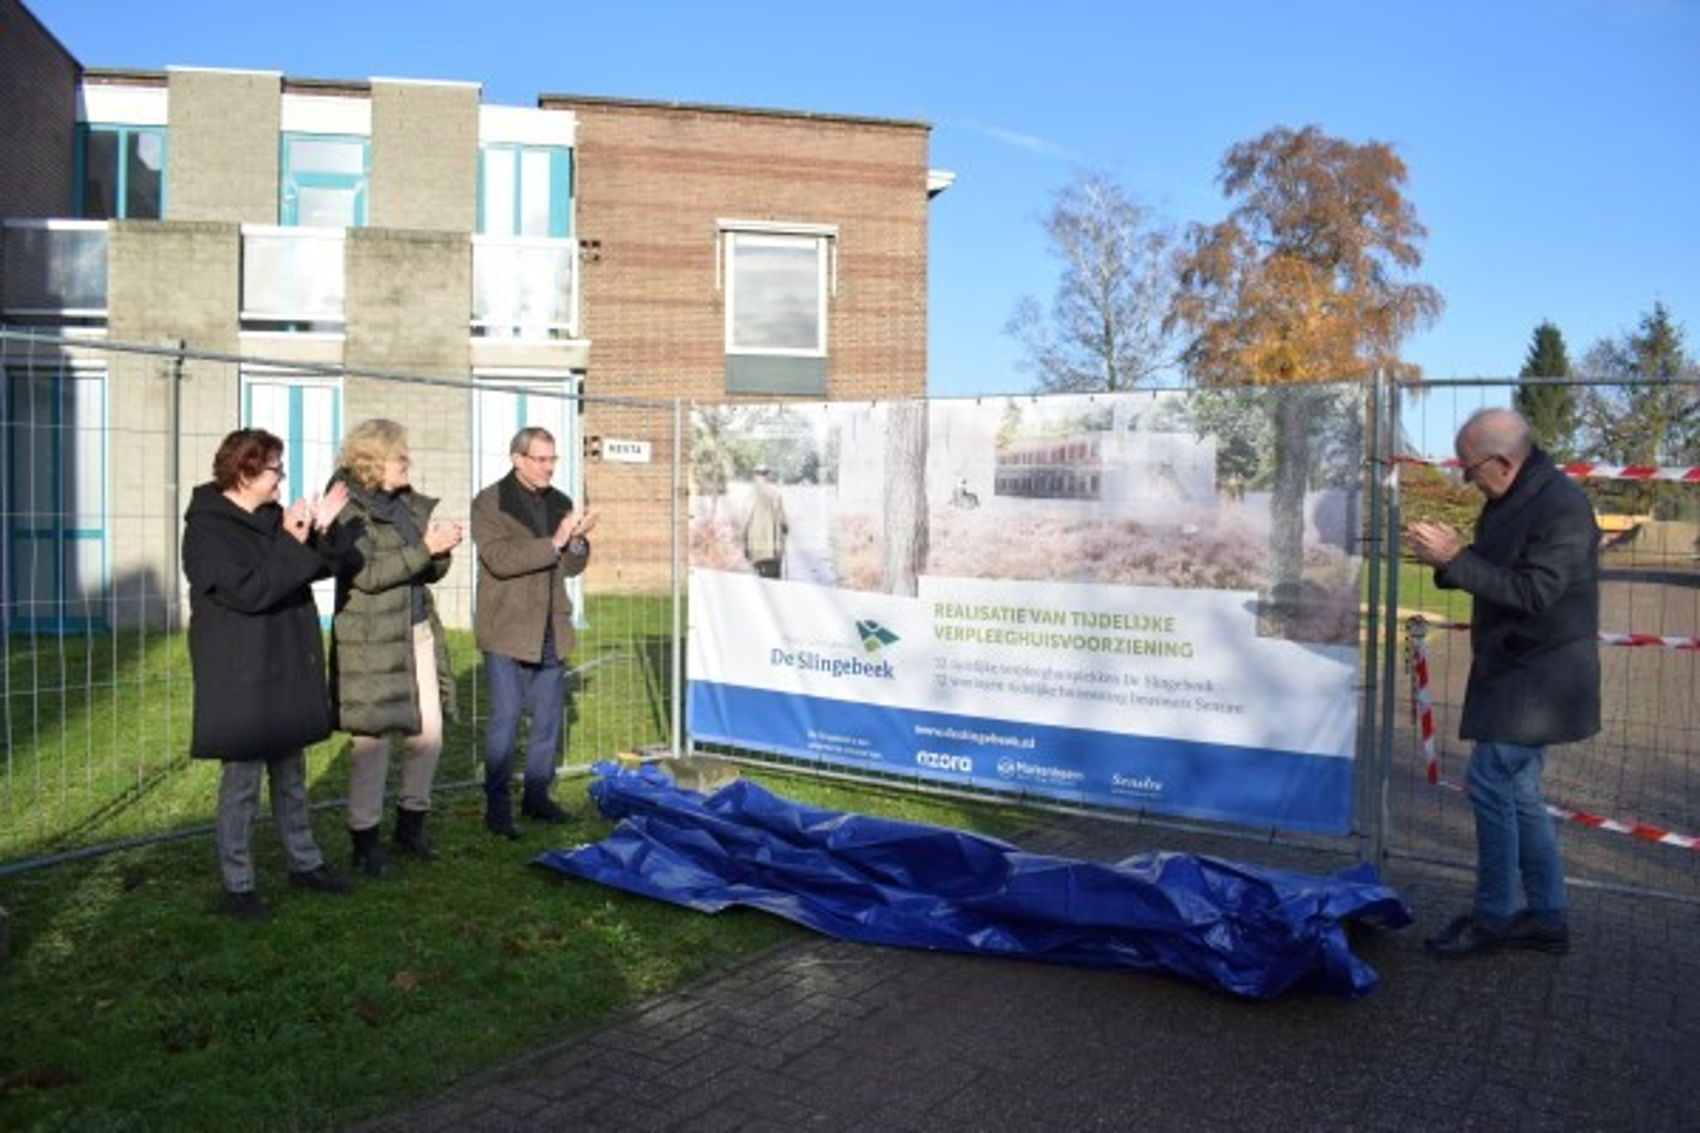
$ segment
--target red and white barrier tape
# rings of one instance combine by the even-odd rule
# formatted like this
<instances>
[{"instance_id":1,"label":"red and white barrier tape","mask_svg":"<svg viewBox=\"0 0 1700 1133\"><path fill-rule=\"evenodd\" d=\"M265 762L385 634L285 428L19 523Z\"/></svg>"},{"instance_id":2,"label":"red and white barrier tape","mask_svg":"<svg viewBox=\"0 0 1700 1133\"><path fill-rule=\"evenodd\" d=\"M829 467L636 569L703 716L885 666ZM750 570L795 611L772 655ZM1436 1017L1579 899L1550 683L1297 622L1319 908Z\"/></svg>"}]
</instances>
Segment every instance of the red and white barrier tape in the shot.
<instances>
[{"instance_id":1,"label":"red and white barrier tape","mask_svg":"<svg viewBox=\"0 0 1700 1133\"><path fill-rule=\"evenodd\" d=\"M1426 631L1429 624L1423 617L1413 617L1408 624L1411 649L1411 662L1414 686L1413 700L1422 750L1425 759L1427 780L1431 784L1439 784L1439 767L1431 695L1429 691L1428 651L1426 645Z\"/></svg>"},{"instance_id":2,"label":"red and white barrier tape","mask_svg":"<svg viewBox=\"0 0 1700 1133\"><path fill-rule=\"evenodd\" d=\"M1628 647L1660 647L1683 651L1700 651L1700 636L1679 636L1638 633L1602 632L1597 636L1601 644ZM1468 630L1470 623L1422 616L1421 620L1426 628L1453 630ZM1412 618L1413 625L1418 619Z\"/></svg>"},{"instance_id":3,"label":"red and white barrier tape","mask_svg":"<svg viewBox=\"0 0 1700 1133\"><path fill-rule=\"evenodd\" d=\"M1646 482L1661 481L1700 483L1700 466L1615 465L1593 462L1573 462L1558 465L1561 471L1573 478L1627 480ZM1462 463L1456 458L1436 459L1406 454L1392 456L1392 462L1446 468L1460 468Z\"/></svg>"},{"instance_id":4,"label":"red and white barrier tape","mask_svg":"<svg viewBox=\"0 0 1700 1133\"><path fill-rule=\"evenodd\" d=\"M1627 834L1646 840L1692 850L1700 849L1700 837L1685 835L1638 823L1625 823L1607 818L1570 810L1548 803L1545 808L1553 816L1594 828Z\"/></svg>"},{"instance_id":5,"label":"red and white barrier tape","mask_svg":"<svg viewBox=\"0 0 1700 1133\"><path fill-rule=\"evenodd\" d=\"M1428 626L1438 625L1442 628L1469 628L1465 625L1432 622L1422 617L1412 617L1408 624L1411 652L1410 659L1413 678L1413 698L1426 768L1426 779L1432 785L1463 794L1461 787L1441 777L1430 690L1426 630ZM1629 823L1545 803L1545 810L1556 818L1597 829L1626 834L1645 840L1691 850L1700 850L1700 837L1682 834L1640 823Z\"/></svg>"}]
</instances>

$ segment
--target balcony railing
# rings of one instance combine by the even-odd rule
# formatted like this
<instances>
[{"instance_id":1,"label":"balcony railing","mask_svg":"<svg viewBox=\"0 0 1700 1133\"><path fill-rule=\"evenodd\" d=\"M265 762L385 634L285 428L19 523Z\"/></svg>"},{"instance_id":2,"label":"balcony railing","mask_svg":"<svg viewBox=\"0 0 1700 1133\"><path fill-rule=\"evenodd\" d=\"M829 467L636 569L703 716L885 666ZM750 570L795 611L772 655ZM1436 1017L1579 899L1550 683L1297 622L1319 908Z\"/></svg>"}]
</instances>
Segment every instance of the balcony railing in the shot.
<instances>
[{"instance_id":1,"label":"balcony railing","mask_svg":"<svg viewBox=\"0 0 1700 1133\"><path fill-rule=\"evenodd\" d=\"M483 236L473 236L473 302L472 325L476 335L526 339L579 338L579 282L577 241L569 239Z\"/></svg>"},{"instance_id":2,"label":"balcony railing","mask_svg":"<svg viewBox=\"0 0 1700 1133\"><path fill-rule=\"evenodd\" d=\"M246 326L304 329L341 329L345 318L345 229L338 228L242 226L241 319Z\"/></svg>"},{"instance_id":3,"label":"balcony railing","mask_svg":"<svg viewBox=\"0 0 1700 1133\"><path fill-rule=\"evenodd\" d=\"M105 319L107 311L108 231L105 221L42 219L10 219L0 222L0 314L9 319L38 320Z\"/></svg>"}]
</instances>

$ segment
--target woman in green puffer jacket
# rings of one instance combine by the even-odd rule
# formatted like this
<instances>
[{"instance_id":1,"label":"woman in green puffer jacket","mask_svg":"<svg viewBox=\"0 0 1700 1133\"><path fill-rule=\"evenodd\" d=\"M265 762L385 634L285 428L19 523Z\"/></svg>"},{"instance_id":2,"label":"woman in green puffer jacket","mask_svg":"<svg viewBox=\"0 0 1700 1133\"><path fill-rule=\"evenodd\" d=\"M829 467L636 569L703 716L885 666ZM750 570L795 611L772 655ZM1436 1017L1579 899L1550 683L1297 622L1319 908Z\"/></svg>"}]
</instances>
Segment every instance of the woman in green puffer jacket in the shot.
<instances>
[{"instance_id":1,"label":"woman in green puffer jacket","mask_svg":"<svg viewBox=\"0 0 1700 1133\"><path fill-rule=\"evenodd\" d=\"M442 746L443 719L454 714L453 676L430 585L445 576L463 532L459 523L431 521L437 501L414 491L410 484L410 459L405 428L393 421L373 418L353 428L344 441L335 478L347 484L349 499L337 522L358 526L355 544L359 566L338 577L330 663L330 683L339 727L351 734L349 803L347 813L355 865L369 877L386 877L390 868L378 838L392 739L398 739L403 753L393 842L399 853L427 862L437 856L424 834L433 781Z\"/></svg>"}]
</instances>

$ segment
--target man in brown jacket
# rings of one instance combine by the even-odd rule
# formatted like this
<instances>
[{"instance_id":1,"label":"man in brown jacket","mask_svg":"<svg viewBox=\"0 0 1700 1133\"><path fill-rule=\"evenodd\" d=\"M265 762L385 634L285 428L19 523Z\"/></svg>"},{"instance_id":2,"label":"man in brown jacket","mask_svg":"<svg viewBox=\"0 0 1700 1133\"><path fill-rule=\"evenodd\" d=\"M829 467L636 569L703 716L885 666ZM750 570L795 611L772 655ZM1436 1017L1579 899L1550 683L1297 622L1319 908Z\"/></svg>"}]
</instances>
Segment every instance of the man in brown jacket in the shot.
<instances>
[{"instance_id":1,"label":"man in brown jacket","mask_svg":"<svg viewBox=\"0 0 1700 1133\"><path fill-rule=\"evenodd\" d=\"M478 560L475 633L489 679L490 709L485 738L486 826L494 833L514 840L521 837L511 817L510 788L520 717L530 716L521 815L551 823L565 822L567 815L548 796L563 738L564 660L573 647L572 606L564 581L583 572L591 551L586 537L597 522L594 510L576 511L572 499L550 485L557 460L555 440L545 428L522 428L509 444L513 471L478 493L471 507L471 527Z\"/></svg>"}]
</instances>

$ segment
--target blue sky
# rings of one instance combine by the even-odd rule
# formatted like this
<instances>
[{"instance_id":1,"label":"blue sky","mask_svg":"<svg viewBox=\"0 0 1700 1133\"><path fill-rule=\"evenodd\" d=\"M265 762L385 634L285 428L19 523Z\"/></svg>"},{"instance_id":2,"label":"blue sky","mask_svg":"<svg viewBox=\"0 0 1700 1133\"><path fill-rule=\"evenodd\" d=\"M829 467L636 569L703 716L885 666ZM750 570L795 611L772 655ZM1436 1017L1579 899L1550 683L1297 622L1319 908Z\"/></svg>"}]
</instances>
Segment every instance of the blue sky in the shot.
<instances>
[{"instance_id":1,"label":"blue sky","mask_svg":"<svg viewBox=\"0 0 1700 1133\"><path fill-rule=\"evenodd\" d=\"M1202 0L1015 3L887 2L566 3L561 0L495 0L479 5L421 0L301 0L285 6L205 0L25 0L78 59L93 67L219 66L279 70L296 77L360 79L375 76L481 81L486 102L531 105L540 92L624 96L920 119L933 124L931 166L956 173L956 185L932 204L929 385L935 396L1011 392L1032 387L1003 324L1023 293L1048 301L1056 276L1038 221L1055 191L1080 169L1100 169L1176 225L1219 219L1227 207L1214 181L1225 150L1274 126L1315 124L1342 138L1390 142L1410 167L1407 193L1430 232L1420 278L1438 287L1448 303L1441 321L1409 342L1406 355L1434 378L1515 374L1538 321L1554 320L1577 361L1598 338L1628 331L1659 300L1688 328L1690 353L1700 353L1700 8L1694 0L1430 0L1409 4L1320 0Z\"/></svg>"}]
</instances>

